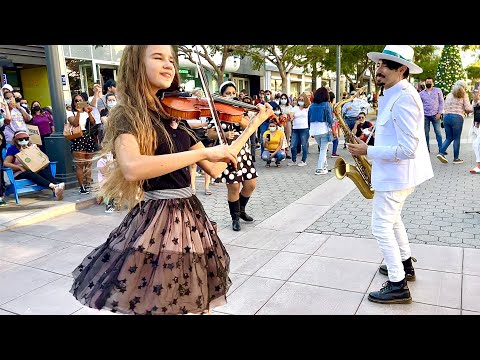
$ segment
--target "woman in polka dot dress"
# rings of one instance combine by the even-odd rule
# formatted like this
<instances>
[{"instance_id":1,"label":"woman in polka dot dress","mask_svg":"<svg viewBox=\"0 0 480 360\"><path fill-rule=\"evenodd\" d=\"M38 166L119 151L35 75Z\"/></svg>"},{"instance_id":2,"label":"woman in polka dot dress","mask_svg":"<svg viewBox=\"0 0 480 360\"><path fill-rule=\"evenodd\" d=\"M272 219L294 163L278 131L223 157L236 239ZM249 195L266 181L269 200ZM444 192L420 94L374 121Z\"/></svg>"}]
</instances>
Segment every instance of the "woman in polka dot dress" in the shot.
<instances>
[{"instance_id":1,"label":"woman in polka dot dress","mask_svg":"<svg viewBox=\"0 0 480 360\"><path fill-rule=\"evenodd\" d=\"M92 160L94 152L96 151L94 138L90 135L89 128L95 124L95 120L92 114L93 106L81 107L77 105L85 100L83 98L79 93L73 97L72 106L72 111L67 111L67 120L74 126L80 125L83 132L83 136L76 139L71 140L71 150L75 164L76 170L76 176L80 186L80 194L88 194L90 186L91 178Z\"/></svg>"},{"instance_id":2,"label":"woman in polka dot dress","mask_svg":"<svg viewBox=\"0 0 480 360\"><path fill-rule=\"evenodd\" d=\"M252 222L254 219L245 212L246 206L256 186L257 173L253 163L249 144L247 142L237 156L237 171L230 162L221 175L221 181L227 185L228 195L227 194L230 212L232 219L232 227L234 231L241 231L240 218L247 222ZM248 125L249 119L246 115L239 123L221 122L222 128L229 142L238 137ZM225 97L231 99L237 96L237 92L236 85L231 81L227 81L220 85L220 94ZM218 135L216 132L213 118L208 127L207 134L210 139L214 140L218 140Z\"/></svg>"}]
</instances>

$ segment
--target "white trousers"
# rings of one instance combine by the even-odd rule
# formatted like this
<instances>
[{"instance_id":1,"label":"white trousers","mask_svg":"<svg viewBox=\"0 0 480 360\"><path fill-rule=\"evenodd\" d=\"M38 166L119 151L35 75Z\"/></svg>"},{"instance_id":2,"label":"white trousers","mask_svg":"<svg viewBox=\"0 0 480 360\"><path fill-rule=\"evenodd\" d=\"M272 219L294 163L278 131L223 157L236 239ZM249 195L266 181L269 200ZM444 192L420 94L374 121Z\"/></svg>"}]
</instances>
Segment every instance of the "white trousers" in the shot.
<instances>
[{"instance_id":1,"label":"white trousers","mask_svg":"<svg viewBox=\"0 0 480 360\"><path fill-rule=\"evenodd\" d=\"M406 230L401 218L401 212L406 199L414 190L414 187L408 189L396 191L374 191L372 214L372 233L376 240L383 255L385 263L387 267L389 280L393 282L402 281L405 277L402 261L411 257L411 251Z\"/></svg>"},{"instance_id":2,"label":"white trousers","mask_svg":"<svg viewBox=\"0 0 480 360\"><path fill-rule=\"evenodd\" d=\"M476 157L476 162L479 163L480 163L480 135L479 133L472 144L473 149Z\"/></svg>"}]
</instances>

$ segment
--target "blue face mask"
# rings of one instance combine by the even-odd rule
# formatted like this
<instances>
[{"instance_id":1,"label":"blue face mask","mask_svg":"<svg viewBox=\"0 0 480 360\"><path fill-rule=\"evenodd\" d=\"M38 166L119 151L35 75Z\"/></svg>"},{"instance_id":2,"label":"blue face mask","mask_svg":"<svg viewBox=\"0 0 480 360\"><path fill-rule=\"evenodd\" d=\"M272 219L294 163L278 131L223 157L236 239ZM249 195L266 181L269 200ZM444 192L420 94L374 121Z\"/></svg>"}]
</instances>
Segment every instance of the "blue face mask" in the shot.
<instances>
[{"instance_id":1,"label":"blue face mask","mask_svg":"<svg viewBox=\"0 0 480 360\"><path fill-rule=\"evenodd\" d=\"M1 128L4 124L4 118L3 114L0 113L0 126Z\"/></svg>"},{"instance_id":2,"label":"blue face mask","mask_svg":"<svg viewBox=\"0 0 480 360\"><path fill-rule=\"evenodd\" d=\"M299 101L298 104L298 106L303 107L305 104L305 102L301 101Z\"/></svg>"},{"instance_id":3,"label":"blue face mask","mask_svg":"<svg viewBox=\"0 0 480 360\"><path fill-rule=\"evenodd\" d=\"M117 103L116 101L109 101L108 103L107 101L107 106L110 108L114 107Z\"/></svg>"},{"instance_id":4,"label":"blue face mask","mask_svg":"<svg viewBox=\"0 0 480 360\"><path fill-rule=\"evenodd\" d=\"M287 103L287 100L285 99L281 99L280 102L283 106L284 105Z\"/></svg>"}]
</instances>

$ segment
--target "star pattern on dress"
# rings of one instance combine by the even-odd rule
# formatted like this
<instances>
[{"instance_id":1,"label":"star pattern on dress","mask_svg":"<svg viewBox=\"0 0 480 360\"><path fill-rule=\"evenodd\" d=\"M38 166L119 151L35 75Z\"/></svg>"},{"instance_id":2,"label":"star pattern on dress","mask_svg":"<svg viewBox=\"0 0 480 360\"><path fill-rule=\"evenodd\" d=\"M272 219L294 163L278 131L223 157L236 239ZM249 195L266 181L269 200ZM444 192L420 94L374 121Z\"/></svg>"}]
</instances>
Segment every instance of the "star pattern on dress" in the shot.
<instances>
[{"instance_id":1,"label":"star pattern on dress","mask_svg":"<svg viewBox=\"0 0 480 360\"><path fill-rule=\"evenodd\" d=\"M218 286L215 286L215 291L219 292L221 290L221 286L220 285L216 285Z\"/></svg>"},{"instance_id":2,"label":"star pattern on dress","mask_svg":"<svg viewBox=\"0 0 480 360\"><path fill-rule=\"evenodd\" d=\"M174 283L178 283L179 282L179 278L175 276L173 279Z\"/></svg>"},{"instance_id":3,"label":"star pattern on dress","mask_svg":"<svg viewBox=\"0 0 480 360\"><path fill-rule=\"evenodd\" d=\"M142 283L136 288L141 289L147 286L148 283L146 277L144 277L141 279Z\"/></svg>"},{"instance_id":4,"label":"star pattern on dress","mask_svg":"<svg viewBox=\"0 0 480 360\"><path fill-rule=\"evenodd\" d=\"M136 272L138 268L135 264L134 266L130 267L128 271L132 274Z\"/></svg>"},{"instance_id":5,"label":"star pattern on dress","mask_svg":"<svg viewBox=\"0 0 480 360\"><path fill-rule=\"evenodd\" d=\"M175 266L174 265L173 263L170 263L166 266L171 270L173 270Z\"/></svg>"},{"instance_id":6,"label":"star pattern on dress","mask_svg":"<svg viewBox=\"0 0 480 360\"><path fill-rule=\"evenodd\" d=\"M178 217L175 218L175 223L177 223L177 225L180 221Z\"/></svg>"},{"instance_id":7,"label":"star pattern on dress","mask_svg":"<svg viewBox=\"0 0 480 360\"><path fill-rule=\"evenodd\" d=\"M173 238L172 242L173 242L174 245L178 245L179 239L177 238Z\"/></svg>"},{"instance_id":8,"label":"star pattern on dress","mask_svg":"<svg viewBox=\"0 0 480 360\"><path fill-rule=\"evenodd\" d=\"M157 260L153 260L151 263L151 264L153 268L157 268L159 264L158 263L158 258Z\"/></svg>"},{"instance_id":9,"label":"star pattern on dress","mask_svg":"<svg viewBox=\"0 0 480 360\"><path fill-rule=\"evenodd\" d=\"M165 236L164 235L166 234L167 230L168 229L164 228L161 233L161 235Z\"/></svg>"},{"instance_id":10,"label":"star pattern on dress","mask_svg":"<svg viewBox=\"0 0 480 360\"><path fill-rule=\"evenodd\" d=\"M187 245L184 249L185 251L185 253L190 253L191 248Z\"/></svg>"},{"instance_id":11,"label":"star pattern on dress","mask_svg":"<svg viewBox=\"0 0 480 360\"><path fill-rule=\"evenodd\" d=\"M145 249L141 244L137 249L139 252L143 252Z\"/></svg>"},{"instance_id":12,"label":"star pattern on dress","mask_svg":"<svg viewBox=\"0 0 480 360\"><path fill-rule=\"evenodd\" d=\"M151 238L149 242L150 246L151 245L155 244L155 242L154 238Z\"/></svg>"},{"instance_id":13,"label":"star pattern on dress","mask_svg":"<svg viewBox=\"0 0 480 360\"><path fill-rule=\"evenodd\" d=\"M94 283L92 282L90 282L88 286L90 289L94 287Z\"/></svg>"},{"instance_id":14,"label":"star pattern on dress","mask_svg":"<svg viewBox=\"0 0 480 360\"><path fill-rule=\"evenodd\" d=\"M171 259L171 255L170 254L166 256L166 259L169 260Z\"/></svg>"},{"instance_id":15,"label":"star pattern on dress","mask_svg":"<svg viewBox=\"0 0 480 360\"><path fill-rule=\"evenodd\" d=\"M192 233L193 232L197 231L197 227L195 226L194 225L191 229Z\"/></svg>"},{"instance_id":16,"label":"star pattern on dress","mask_svg":"<svg viewBox=\"0 0 480 360\"><path fill-rule=\"evenodd\" d=\"M168 309L166 307L162 307L161 311L162 309L162 312L166 313Z\"/></svg>"},{"instance_id":17,"label":"star pattern on dress","mask_svg":"<svg viewBox=\"0 0 480 360\"><path fill-rule=\"evenodd\" d=\"M204 232L199 232L200 238L204 238L205 237Z\"/></svg>"},{"instance_id":18,"label":"star pattern on dress","mask_svg":"<svg viewBox=\"0 0 480 360\"><path fill-rule=\"evenodd\" d=\"M153 287L153 291L157 296L161 295L161 290L162 292L163 288L162 284L158 284L160 285L156 285Z\"/></svg>"},{"instance_id":19,"label":"star pattern on dress","mask_svg":"<svg viewBox=\"0 0 480 360\"><path fill-rule=\"evenodd\" d=\"M101 261L105 263L109 261L110 258L110 254L109 253L105 253Z\"/></svg>"},{"instance_id":20,"label":"star pattern on dress","mask_svg":"<svg viewBox=\"0 0 480 360\"><path fill-rule=\"evenodd\" d=\"M84 267L83 265L79 265L78 268L78 269L80 272L83 271Z\"/></svg>"},{"instance_id":21,"label":"star pattern on dress","mask_svg":"<svg viewBox=\"0 0 480 360\"><path fill-rule=\"evenodd\" d=\"M118 307L119 302L117 301L112 301L112 307Z\"/></svg>"},{"instance_id":22,"label":"star pattern on dress","mask_svg":"<svg viewBox=\"0 0 480 360\"><path fill-rule=\"evenodd\" d=\"M188 273L184 273L183 276L184 279L188 279L189 277Z\"/></svg>"},{"instance_id":23,"label":"star pattern on dress","mask_svg":"<svg viewBox=\"0 0 480 360\"><path fill-rule=\"evenodd\" d=\"M212 250L211 250L207 253L207 257L210 259L214 257L213 256L215 255L215 252Z\"/></svg>"}]
</instances>

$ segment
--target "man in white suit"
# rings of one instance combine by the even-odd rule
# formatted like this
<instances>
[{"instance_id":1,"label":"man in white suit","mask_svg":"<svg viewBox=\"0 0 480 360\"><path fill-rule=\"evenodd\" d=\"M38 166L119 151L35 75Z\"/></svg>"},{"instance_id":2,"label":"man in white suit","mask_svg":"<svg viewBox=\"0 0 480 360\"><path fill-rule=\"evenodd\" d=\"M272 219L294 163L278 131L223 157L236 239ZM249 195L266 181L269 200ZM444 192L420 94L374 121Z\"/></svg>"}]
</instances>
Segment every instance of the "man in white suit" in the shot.
<instances>
[{"instance_id":1,"label":"man in white suit","mask_svg":"<svg viewBox=\"0 0 480 360\"><path fill-rule=\"evenodd\" d=\"M385 264L380 267L379 272L388 276L388 280L379 291L370 292L368 300L379 303L410 303L412 299L407 282L415 279L410 246L405 228L401 218L401 213L405 200L414 190L416 186L433 177L433 171L424 134L424 113L422 101L416 90L407 79L410 74L420 74L423 70L413 63L414 50L409 45L387 45L382 52L371 52L366 55L376 63L376 83L384 89L383 96L379 97L378 115L375 127L375 146L368 146L362 142L358 144L347 144L350 153L357 156L365 155L372 160L372 186L375 192L372 207L372 232L384 257Z\"/></svg>"}]
</instances>

